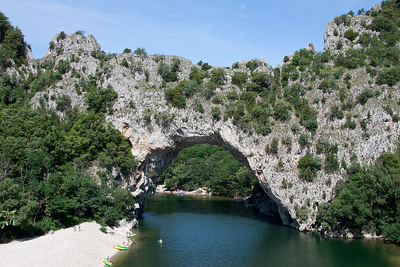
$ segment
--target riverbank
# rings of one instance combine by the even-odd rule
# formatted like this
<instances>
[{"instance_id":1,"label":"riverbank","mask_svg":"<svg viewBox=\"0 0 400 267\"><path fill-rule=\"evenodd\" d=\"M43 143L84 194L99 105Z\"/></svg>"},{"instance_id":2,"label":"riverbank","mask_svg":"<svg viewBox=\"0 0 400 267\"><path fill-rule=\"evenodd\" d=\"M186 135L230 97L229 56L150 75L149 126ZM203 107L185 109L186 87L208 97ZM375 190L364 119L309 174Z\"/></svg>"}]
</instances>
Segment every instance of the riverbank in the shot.
<instances>
[{"instance_id":1,"label":"riverbank","mask_svg":"<svg viewBox=\"0 0 400 267\"><path fill-rule=\"evenodd\" d=\"M169 191L163 186L165 185L158 185L156 188L156 193L170 193L179 194L196 195L210 195L212 194L207 191L207 188L198 188L197 190L189 191Z\"/></svg>"},{"instance_id":2,"label":"riverbank","mask_svg":"<svg viewBox=\"0 0 400 267\"><path fill-rule=\"evenodd\" d=\"M126 242L126 229L122 228L116 229L113 234L106 234L100 231L100 225L94 222L87 222L80 225L82 230L80 232L78 225L75 231L73 227L56 231L54 233L23 241L15 241L5 244L0 244L1 266L39 266L43 267L52 266L91 266L104 266L101 260L102 258L113 257L118 251L113 248L113 243L119 243Z\"/></svg>"}]
</instances>

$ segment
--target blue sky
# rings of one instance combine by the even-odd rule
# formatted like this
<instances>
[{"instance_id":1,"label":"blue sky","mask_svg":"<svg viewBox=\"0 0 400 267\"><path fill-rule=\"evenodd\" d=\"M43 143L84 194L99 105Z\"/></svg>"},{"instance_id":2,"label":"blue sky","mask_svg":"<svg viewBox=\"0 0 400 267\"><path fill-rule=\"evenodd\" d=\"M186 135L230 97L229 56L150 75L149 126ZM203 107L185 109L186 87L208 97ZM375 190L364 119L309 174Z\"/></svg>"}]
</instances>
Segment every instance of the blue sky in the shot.
<instances>
[{"instance_id":1,"label":"blue sky","mask_svg":"<svg viewBox=\"0 0 400 267\"><path fill-rule=\"evenodd\" d=\"M352 9L355 13L362 8L368 10L381 1L377 0L263 0L179 0L173 1L151 0L0 0L0 11L6 15L13 26L18 26L25 36L25 40L31 45L34 57L39 58L44 55L53 36L61 31L72 33L78 30L94 35L105 52L120 53L126 48L134 50L139 47L146 49L147 53L182 56L196 63L201 60L215 66L229 66L238 61L257 58L264 59L273 67L282 62L284 56L306 47L309 43L313 43L318 51L323 51L323 35L326 24L336 16L347 13Z\"/></svg>"}]
</instances>

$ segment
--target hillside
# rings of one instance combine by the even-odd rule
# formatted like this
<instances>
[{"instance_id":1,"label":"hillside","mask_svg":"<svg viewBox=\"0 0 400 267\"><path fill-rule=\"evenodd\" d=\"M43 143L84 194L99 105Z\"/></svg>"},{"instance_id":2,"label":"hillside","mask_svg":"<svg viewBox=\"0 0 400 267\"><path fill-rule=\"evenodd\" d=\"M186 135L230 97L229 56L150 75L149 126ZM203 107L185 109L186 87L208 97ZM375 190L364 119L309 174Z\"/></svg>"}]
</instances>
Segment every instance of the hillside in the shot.
<instances>
[{"instance_id":1,"label":"hillside","mask_svg":"<svg viewBox=\"0 0 400 267\"><path fill-rule=\"evenodd\" d=\"M142 47L132 52L129 48L121 54L106 54L92 35L85 36L80 32L69 34L62 32L54 36L49 45L49 51L43 58L33 59L27 54L20 61L12 56L2 68L3 84L1 95L2 104L19 103L10 93L15 88L31 94L30 105L35 110L52 110L62 119L69 119L71 113L84 111L105 114L105 122L112 124L130 143L132 153L138 161L138 167L125 175L113 163L109 164L111 178L121 187L128 188L139 204L154 193L158 175L168 167L179 151L192 145L205 143L220 146L230 151L235 158L250 169L268 196L276 203L283 223L301 230L314 229L319 205L331 201L335 195L335 186L347 181L353 169L374 164L383 153L396 151L399 135L399 90L400 70L399 4L394 1L387 1L362 14L356 15L350 13L336 17L326 25L324 52L317 52L312 44L284 58L284 64L274 69L261 59L253 59L234 63L231 68L212 66L203 62L193 63L186 58L156 54L148 55ZM5 76L9 79L9 87L4 86ZM398 176L393 183L398 188Z\"/></svg>"}]
</instances>

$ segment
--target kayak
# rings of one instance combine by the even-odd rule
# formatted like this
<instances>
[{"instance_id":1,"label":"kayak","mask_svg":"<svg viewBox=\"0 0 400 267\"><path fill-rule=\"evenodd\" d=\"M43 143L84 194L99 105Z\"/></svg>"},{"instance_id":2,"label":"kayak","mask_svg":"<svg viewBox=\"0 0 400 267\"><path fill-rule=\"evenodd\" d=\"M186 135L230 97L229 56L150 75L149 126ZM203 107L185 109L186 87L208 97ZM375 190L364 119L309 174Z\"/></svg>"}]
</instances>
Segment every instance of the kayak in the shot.
<instances>
[{"instance_id":1,"label":"kayak","mask_svg":"<svg viewBox=\"0 0 400 267\"><path fill-rule=\"evenodd\" d=\"M127 236L129 238L131 238L136 236L136 234L132 234Z\"/></svg>"},{"instance_id":2,"label":"kayak","mask_svg":"<svg viewBox=\"0 0 400 267\"><path fill-rule=\"evenodd\" d=\"M129 246L122 245L114 243L114 247L117 247L125 249L129 249Z\"/></svg>"},{"instance_id":3,"label":"kayak","mask_svg":"<svg viewBox=\"0 0 400 267\"><path fill-rule=\"evenodd\" d=\"M105 259L102 259L102 262L108 266L112 266L114 265Z\"/></svg>"},{"instance_id":4,"label":"kayak","mask_svg":"<svg viewBox=\"0 0 400 267\"><path fill-rule=\"evenodd\" d=\"M115 246L112 248L116 249L121 250L129 250L129 247L123 246Z\"/></svg>"}]
</instances>

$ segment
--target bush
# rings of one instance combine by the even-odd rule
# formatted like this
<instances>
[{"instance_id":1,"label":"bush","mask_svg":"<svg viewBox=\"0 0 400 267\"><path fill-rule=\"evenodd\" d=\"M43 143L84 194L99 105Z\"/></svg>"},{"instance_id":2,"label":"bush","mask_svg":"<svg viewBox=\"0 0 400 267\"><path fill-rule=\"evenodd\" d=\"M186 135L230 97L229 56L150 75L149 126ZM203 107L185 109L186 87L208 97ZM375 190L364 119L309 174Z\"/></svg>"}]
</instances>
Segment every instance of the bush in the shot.
<instances>
[{"instance_id":1,"label":"bush","mask_svg":"<svg viewBox=\"0 0 400 267\"><path fill-rule=\"evenodd\" d=\"M145 48L138 48L133 52L136 54L142 57L147 57L147 53ZM125 53L125 50L124 51Z\"/></svg>"},{"instance_id":2,"label":"bush","mask_svg":"<svg viewBox=\"0 0 400 267\"><path fill-rule=\"evenodd\" d=\"M170 88L165 91L165 98L167 102L172 104L172 106L179 108L185 108L186 106L186 99L183 94L182 82L173 88Z\"/></svg>"},{"instance_id":3,"label":"bush","mask_svg":"<svg viewBox=\"0 0 400 267\"><path fill-rule=\"evenodd\" d=\"M292 107L291 106L286 104L281 103L276 105L275 104L274 111L274 116L275 120L286 121L290 119L291 115L290 114L291 109L292 111Z\"/></svg>"},{"instance_id":4,"label":"bush","mask_svg":"<svg viewBox=\"0 0 400 267\"><path fill-rule=\"evenodd\" d=\"M377 84L379 85L386 84L390 86L393 86L397 84L400 80L400 67L392 67L388 69L384 69L379 75L377 80Z\"/></svg>"},{"instance_id":5,"label":"bush","mask_svg":"<svg viewBox=\"0 0 400 267\"><path fill-rule=\"evenodd\" d=\"M236 72L232 78L232 83L240 87L247 82L248 76L246 73L242 72Z\"/></svg>"},{"instance_id":6,"label":"bush","mask_svg":"<svg viewBox=\"0 0 400 267\"><path fill-rule=\"evenodd\" d=\"M301 134L299 138L299 143L301 147L306 147L304 146L308 145L310 136L306 134Z\"/></svg>"},{"instance_id":7,"label":"bush","mask_svg":"<svg viewBox=\"0 0 400 267\"><path fill-rule=\"evenodd\" d=\"M337 26L341 25L342 24L346 25L344 26L349 26L350 24L350 20L349 15L346 14L342 14L344 15L334 17L334 20Z\"/></svg>"},{"instance_id":8,"label":"bush","mask_svg":"<svg viewBox=\"0 0 400 267\"><path fill-rule=\"evenodd\" d=\"M357 49L348 49L345 54L339 54L335 59L335 66L338 67L344 67L348 69L355 69L361 67L365 65L366 55L366 54L361 51Z\"/></svg>"},{"instance_id":9,"label":"bush","mask_svg":"<svg viewBox=\"0 0 400 267\"><path fill-rule=\"evenodd\" d=\"M358 96L357 97L357 101L362 105L366 104L369 98L373 97L374 96L374 92L370 89L364 89L362 93Z\"/></svg>"},{"instance_id":10,"label":"bush","mask_svg":"<svg viewBox=\"0 0 400 267\"><path fill-rule=\"evenodd\" d=\"M291 125L291 131L295 134L299 132L300 130L300 126L296 123L295 123Z\"/></svg>"},{"instance_id":11,"label":"bush","mask_svg":"<svg viewBox=\"0 0 400 267\"><path fill-rule=\"evenodd\" d=\"M193 107L195 111L202 113L206 112L205 111L200 101L196 99L194 104Z\"/></svg>"},{"instance_id":12,"label":"bush","mask_svg":"<svg viewBox=\"0 0 400 267\"><path fill-rule=\"evenodd\" d=\"M325 170L327 173L331 173L335 171L339 170L339 162L336 156L332 154L328 154L325 161Z\"/></svg>"},{"instance_id":13,"label":"bush","mask_svg":"<svg viewBox=\"0 0 400 267\"><path fill-rule=\"evenodd\" d=\"M324 92L325 93L329 93L333 90L337 89L338 87L335 82L335 81L329 78L327 78L322 81L318 88Z\"/></svg>"},{"instance_id":14,"label":"bush","mask_svg":"<svg viewBox=\"0 0 400 267\"><path fill-rule=\"evenodd\" d=\"M315 157L314 158L312 154L307 154L307 155L301 158L298 163L298 167L300 171L299 178L306 181L311 182L313 181L314 177L319 170L321 170L322 166L322 160L319 158Z\"/></svg>"},{"instance_id":15,"label":"bush","mask_svg":"<svg viewBox=\"0 0 400 267\"><path fill-rule=\"evenodd\" d=\"M206 86L203 87L203 92L202 90L203 95L206 99L210 99L215 93L216 88L217 88L216 84L212 82L208 82L206 85Z\"/></svg>"},{"instance_id":16,"label":"bush","mask_svg":"<svg viewBox=\"0 0 400 267\"><path fill-rule=\"evenodd\" d=\"M56 109L59 111L63 111L69 108L71 108L71 98L67 95L65 95L63 94L55 100L56 105Z\"/></svg>"},{"instance_id":17,"label":"bush","mask_svg":"<svg viewBox=\"0 0 400 267\"><path fill-rule=\"evenodd\" d=\"M314 134L316 131L318 127L317 116L318 114L316 110L308 105L306 105L302 110L300 116L301 118L300 123L306 128Z\"/></svg>"},{"instance_id":18,"label":"bush","mask_svg":"<svg viewBox=\"0 0 400 267\"><path fill-rule=\"evenodd\" d=\"M18 27L14 28L8 21L8 18L4 14L0 12L0 72L2 72L7 68L12 66L13 61L17 67L27 63L26 54L28 46L24 40L24 37L21 31Z\"/></svg>"},{"instance_id":19,"label":"bush","mask_svg":"<svg viewBox=\"0 0 400 267\"><path fill-rule=\"evenodd\" d=\"M262 62L261 61L257 59L252 59L254 60L251 60L246 63L246 67L250 69L251 73L252 72L261 65Z\"/></svg>"},{"instance_id":20,"label":"bush","mask_svg":"<svg viewBox=\"0 0 400 267\"><path fill-rule=\"evenodd\" d=\"M284 89L284 96L287 101L293 105L295 109L301 111L301 109L305 106L306 102L306 100L301 98L301 96L305 95L306 90L304 86L303 85L298 83L294 83Z\"/></svg>"},{"instance_id":21,"label":"bush","mask_svg":"<svg viewBox=\"0 0 400 267\"><path fill-rule=\"evenodd\" d=\"M355 33L353 29L350 29L348 30L344 33L344 37L351 41L351 42L355 40L358 36L358 34L356 31Z\"/></svg>"},{"instance_id":22,"label":"bush","mask_svg":"<svg viewBox=\"0 0 400 267\"><path fill-rule=\"evenodd\" d=\"M167 63L163 62L160 62L158 66L158 74L162 77L165 82L174 82L178 80L178 75L177 73L179 69L179 62L174 62L172 66Z\"/></svg>"},{"instance_id":23,"label":"bush","mask_svg":"<svg viewBox=\"0 0 400 267\"><path fill-rule=\"evenodd\" d=\"M62 74L63 74L67 73L70 69L70 63L66 60L61 59L61 61L60 59L57 65L57 70Z\"/></svg>"},{"instance_id":24,"label":"bush","mask_svg":"<svg viewBox=\"0 0 400 267\"><path fill-rule=\"evenodd\" d=\"M226 80L225 73L225 72L223 68L216 68L211 71L210 82L212 82L217 85L224 85Z\"/></svg>"},{"instance_id":25,"label":"bush","mask_svg":"<svg viewBox=\"0 0 400 267\"><path fill-rule=\"evenodd\" d=\"M276 155L278 152L279 146L279 142L278 138L273 138L269 146L267 146L266 151L268 153Z\"/></svg>"},{"instance_id":26,"label":"bush","mask_svg":"<svg viewBox=\"0 0 400 267\"><path fill-rule=\"evenodd\" d=\"M192 97L193 96L197 93L199 89L198 88L198 83L194 80L188 81L184 80L182 83L182 91L183 95L184 95L188 98Z\"/></svg>"},{"instance_id":27,"label":"bush","mask_svg":"<svg viewBox=\"0 0 400 267\"><path fill-rule=\"evenodd\" d=\"M132 53L132 50L128 48L126 48L123 50L123 54L127 54Z\"/></svg>"},{"instance_id":28,"label":"bush","mask_svg":"<svg viewBox=\"0 0 400 267\"><path fill-rule=\"evenodd\" d=\"M195 81L198 83L196 84L201 84L204 77L204 74L200 72L199 68L195 66L193 66L191 70L191 74L190 72L189 77L190 80Z\"/></svg>"},{"instance_id":29,"label":"bush","mask_svg":"<svg viewBox=\"0 0 400 267\"><path fill-rule=\"evenodd\" d=\"M221 118L221 112L220 107L216 106L218 107L213 107L211 113L212 116L214 120L219 121Z\"/></svg>"},{"instance_id":30,"label":"bush","mask_svg":"<svg viewBox=\"0 0 400 267\"><path fill-rule=\"evenodd\" d=\"M160 113L156 113L154 114L154 118L157 123L162 125L163 127L167 127L173 120L175 118L175 114L164 111L165 112Z\"/></svg>"},{"instance_id":31,"label":"bush","mask_svg":"<svg viewBox=\"0 0 400 267\"><path fill-rule=\"evenodd\" d=\"M338 119L343 119L344 117L344 113L340 108L338 105L335 105L331 107L330 119L333 120L337 118Z\"/></svg>"},{"instance_id":32,"label":"bush","mask_svg":"<svg viewBox=\"0 0 400 267\"><path fill-rule=\"evenodd\" d=\"M206 71L212 68L211 64L210 66L209 63L202 63L201 68L203 71Z\"/></svg>"},{"instance_id":33,"label":"bush","mask_svg":"<svg viewBox=\"0 0 400 267\"><path fill-rule=\"evenodd\" d=\"M217 104L222 104L223 100L223 95L219 93L217 93L217 95L216 93L212 99L212 103Z\"/></svg>"},{"instance_id":34,"label":"bush","mask_svg":"<svg viewBox=\"0 0 400 267\"><path fill-rule=\"evenodd\" d=\"M261 93L265 91L269 91L273 90L273 77L265 72L260 72L258 71L254 73L253 72L252 83L248 83L246 86L246 90L248 91L252 91L257 93Z\"/></svg>"},{"instance_id":35,"label":"bush","mask_svg":"<svg viewBox=\"0 0 400 267\"><path fill-rule=\"evenodd\" d=\"M59 39L64 40L66 37L66 35L64 31L61 31L57 37L57 41L61 40Z\"/></svg>"},{"instance_id":36,"label":"bush","mask_svg":"<svg viewBox=\"0 0 400 267\"><path fill-rule=\"evenodd\" d=\"M103 113L112 112L112 108L114 104L114 102L118 97L118 93L111 88L106 88L106 89L99 87L98 87L91 89L85 96L85 101L88 106L88 110L92 110L96 112L97 113Z\"/></svg>"},{"instance_id":37,"label":"bush","mask_svg":"<svg viewBox=\"0 0 400 267\"><path fill-rule=\"evenodd\" d=\"M124 67L129 68L129 65L126 59L125 58L121 61L120 65Z\"/></svg>"}]
</instances>

